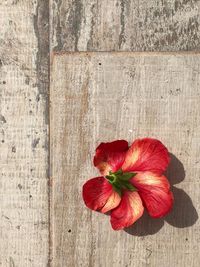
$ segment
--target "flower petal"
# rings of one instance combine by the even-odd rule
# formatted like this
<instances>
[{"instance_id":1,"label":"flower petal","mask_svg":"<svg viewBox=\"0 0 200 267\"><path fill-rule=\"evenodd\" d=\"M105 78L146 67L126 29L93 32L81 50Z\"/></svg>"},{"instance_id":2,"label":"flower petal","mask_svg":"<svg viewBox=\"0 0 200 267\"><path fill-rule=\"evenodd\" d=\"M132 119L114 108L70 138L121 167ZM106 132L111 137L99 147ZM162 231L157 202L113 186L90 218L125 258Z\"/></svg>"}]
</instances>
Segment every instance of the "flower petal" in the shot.
<instances>
[{"instance_id":1,"label":"flower petal","mask_svg":"<svg viewBox=\"0 0 200 267\"><path fill-rule=\"evenodd\" d=\"M115 172L116 171L121 168L122 164L123 164L126 152L128 149L128 142L124 140L119 140L108 143L102 143L97 147L96 152L94 159L94 166L96 166L99 170L102 175L106 175L111 171Z\"/></svg>"},{"instance_id":2,"label":"flower petal","mask_svg":"<svg viewBox=\"0 0 200 267\"><path fill-rule=\"evenodd\" d=\"M170 189L170 185L168 179L163 175L158 175L154 173L150 172L138 172L130 181L138 190L147 189L145 188L159 187L163 189L164 191L168 192Z\"/></svg>"},{"instance_id":3,"label":"flower petal","mask_svg":"<svg viewBox=\"0 0 200 267\"><path fill-rule=\"evenodd\" d=\"M142 201L138 193L139 192L133 191L135 192L128 191L124 191L121 201L118 207L111 211L111 223L112 227L114 230L118 230L122 229L131 225L142 216L144 209L143 204L142 206Z\"/></svg>"},{"instance_id":4,"label":"flower petal","mask_svg":"<svg viewBox=\"0 0 200 267\"><path fill-rule=\"evenodd\" d=\"M170 187L169 183L167 179L164 175L160 176L150 172L146 172L142 173L143 172L136 174L136 176L132 178L130 182L138 189L138 193L139 193L150 216L157 218L165 216L171 209L173 205L173 195L171 191L170 192Z\"/></svg>"},{"instance_id":5,"label":"flower petal","mask_svg":"<svg viewBox=\"0 0 200 267\"><path fill-rule=\"evenodd\" d=\"M121 198L118 193L114 190L111 184L103 177L97 177L89 180L83 185L83 192L82 190L83 199L87 207L93 210L97 210L103 212L101 213L105 213L112 209L113 209L119 205Z\"/></svg>"},{"instance_id":6,"label":"flower petal","mask_svg":"<svg viewBox=\"0 0 200 267\"><path fill-rule=\"evenodd\" d=\"M170 159L169 154L167 148L158 140L149 138L145 138L143 139L139 139L135 140L129 149L126 155L122 168L125 171L150 171L155 173L162 174L166 169L169 163Z\"/></svg>"}]
</instances>

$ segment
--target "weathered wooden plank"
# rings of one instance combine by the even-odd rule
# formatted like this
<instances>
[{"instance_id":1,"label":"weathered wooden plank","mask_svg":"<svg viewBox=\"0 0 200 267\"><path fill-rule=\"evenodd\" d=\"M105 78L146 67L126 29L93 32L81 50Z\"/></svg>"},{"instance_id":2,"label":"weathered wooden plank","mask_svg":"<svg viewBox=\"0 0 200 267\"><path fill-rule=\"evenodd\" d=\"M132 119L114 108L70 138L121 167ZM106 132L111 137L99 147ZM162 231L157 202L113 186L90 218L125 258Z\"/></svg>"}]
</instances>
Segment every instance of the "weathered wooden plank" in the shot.
<instances>
[{"instance_id":1,"label":"weathered wooden plank","mask_svg":"<svg viewBox=\"0 0 200 267\"><path fill-rule=\"evenodd\" d=\"M189 265L195 267L199 266L200 258L199 248L200 232L200 225L197 214L200 210L199 184L200 118L200 110L199 106L200 98L199 80L200 66L200 54L177 54L113 53L68 53L54 56L53 60L50 96L51 102L51 158L53 193L52 219L53 227L53 266L85 266L99 267L122 266L162 266L169 267L173 266L182 267ZM177 184L173 189L175 197L175 204L173 212L164 219L151 219L146 215L131 228L125 231L112 231L109 221L109 217L89 210L84 206L81 195L82 185L89 178L97 176L97 172L92 165L92 159L96 146L102 141L107 141L117 139L127 139L131 142L134 138L148 136L157 138L163 141L174 155L168 174L172 184Z\"/></svg>"},{"instance_id":2,"label":"weathered wooden plank","mask_svg":"<svg viewBox=\"0 0 200 267\"><path fill-rule=\"evenodd\" d=\"M200 18L199 14L200 0L169 0L165 1L161 0L144 0L140 1L136 0L103 0L99 1L95 0L51 0L51 8L52 48L57 51L113 51L168 51L191 50L198 50L200 47Z\"/></svg>"},{"instance_id":3,"label":"weathered wooden plank","mask_svg":"<svg viewBox=\"0 0 200 267\"><path fill-rule=\"evenodd\" d=\"M49 243L48 197L47 174L48 127L46 115L48 80L48 38L43 38L48 36L48 10L45 5L44 1L29 1L23 0L19 1L3 0L0 4L0 22L1 26L0 31L0 174L1 178L0 183L0 266L5 267L21 266L19 267L32 266L43 267L48 265Z\"/></svg>"}]
</instances>

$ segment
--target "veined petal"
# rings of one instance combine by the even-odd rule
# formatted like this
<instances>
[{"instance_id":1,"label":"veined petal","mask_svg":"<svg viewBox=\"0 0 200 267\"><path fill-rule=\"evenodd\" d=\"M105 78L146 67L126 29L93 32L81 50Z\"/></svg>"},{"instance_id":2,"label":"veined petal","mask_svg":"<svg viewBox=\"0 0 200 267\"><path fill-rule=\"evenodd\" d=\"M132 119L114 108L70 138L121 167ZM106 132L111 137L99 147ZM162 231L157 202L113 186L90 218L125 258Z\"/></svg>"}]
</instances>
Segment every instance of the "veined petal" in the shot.
<instances>
[{"instance_id":1,"label":"veined petal","mask_svg":"<svg viewBox=\"0 0 200 267\"><path fill-rule=\"evenodd\" d=\"M121 198L119 194L114 190L113 189L112 193L108 199L106 203L101 210L102 213L105 213L117 207L119 204L121 200Z\"/></svg>"},{"instance_id":2,"label":"veined petal","mask_svg":"<svg viewBox=\"0 0 200 267\"><path fill-rule=\"evenodd\" d=\"M127 171L135 171L133 172L142 171L150 171L158 174L162 174L166 169L169 163L170 159L170 157L167 148L158 140L149 138L145 138L143 139L139 139L135 140L127 152L126 155L124 162L122 166L122 170Z\"/></svg>"},{"instance_id":3,"label":"veined petal","mask_svg":"<svg viewBox=\"0 0 200 267\"><path fill-rule=\"evenodd\" d=\"M122 164L123 164L126 152L128 149L128 145L127 141L123 140L119 140L108 143L102 143L97 147L95 156L94 157L94 166L96 166L99 170L102 175L107 175L110 171L114 172L121 168Z\"/></svg>"},{"instance_id":4,"label":"veined petal","mask_svg":"<svg viewBox=\"0 0 200 267\"><path fill-rule=\"evenodd\" d=\"M163 189L164 191L168 192L170 189L170 185L168 179L163 175L158 175L154 173L150 172L138 172L130 181L138 190L148 188L149 188L150 185L150 188L157 187L159 187Z\"/></svg>"},{"instance_id":5,"label":"veined petal","mask_svg":"<svg viewBox=\"0 0 200 267\"><path fill-rule=\"evenodd\" d=\"M131 225L142 216L144 209L143 204L142 206L142 201L138 193L139 192L133 191L135 192L128 191L124 191L123 194L121 201L118 207L111 211L111 223L112 227L114 230L118 230L122 229Z\"/></svg>"},{"instance_id":6,"label":"veined petal","mask_svg":"<svg viewBox=\"0 0 200 267\"><path fill-rule=\"evenodd\" d=\"M145 173L140 172L134 177L129 181L138 189L138 193L139 193L142 199L144 204L147 209L150 216L157 218L165 216L171 209L173 205L173 195L171 191L170 190L170 186L168 181L166 177L163 175L160 176L150 172L143 172Z\"/></svg>"},{"instance_id":7,"label":"veined petal","mask_svg":"<svg viewBox=\"0 0 200 267\"><path fill-rule=\"evenodd\" d=\"M97 210L103 212L101 213L105 213L112 209L116 208L119 205L121 198L118 193L114 190L111 184L103 177L97 177L89 180L83 185L83 192L82 190L83 199L87 207L93 210Z\"/></svg>"}]
</instances>

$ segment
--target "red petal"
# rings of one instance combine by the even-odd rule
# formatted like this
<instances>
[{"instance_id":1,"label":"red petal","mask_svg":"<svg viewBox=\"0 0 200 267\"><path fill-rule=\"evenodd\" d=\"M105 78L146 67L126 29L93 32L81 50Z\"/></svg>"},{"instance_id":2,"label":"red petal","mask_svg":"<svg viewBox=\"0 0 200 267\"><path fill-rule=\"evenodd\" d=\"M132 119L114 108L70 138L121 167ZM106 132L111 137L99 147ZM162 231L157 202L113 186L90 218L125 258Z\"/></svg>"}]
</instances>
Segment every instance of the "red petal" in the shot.
<instances>
[{"instance_id":1,"label":"red petal","mask_svg":"<svg viewBox=\"0 0 200 267\"><path fill-rule=\"evenodd\" d=\"M171 209L173 205L173 195L171 191L170 192L170 187L169 183L167 179L164 175L160 176L157 175L150 172L146 172L142 173L138 173L135 177L131 179L132 184L138 189L138 193L139 193L150 215L151 216L156 218L165 216Z\"/></svg>"},{"instance_id":2,"label":"red petal","mask_svg":"<svg viewBox=\"0 0 200 267\"><path fill-rule=\"evenodd\" d=\"M93 210L97 210L102 212L105 213L110 210L113 209L119 205L121 198L117 192L113 190L113 188L111 184L103 177L97 177L89 180L83 185L83 189L82 193L84 201L87 207Z\"/></svg>"},{"instance_id":3,"label":"red petal","mask_svg":"<svg viewBox=\"0 0 200 267\"><path fill-rule=\"evenodd\" d=\"M162 174L166 169L169 163L170 159L169 154L167 148L158 140L149 138L146 138L142 139L138 139L134 141L134 142L129 149L126 155L122 168L125 171L150 171L158 174Z\"/></svg>"},{"instance_id":4,"label":"red petal","mask_svg":"<svg viewBox=\"0 0 200 267\"><path fill-rule=\"evenodd\" d=\"M122 229L131 225L142 216L144 209L143 204L142 206L142 201L139 195L136 191L133 192L129 191L125 191L123 194L121 201L118 207L114 209L111 213L111 223L112 227L114 230L118 230Z\"/></svg>"},{"instance_id":5,"label":"red petal","mask_svg":"<svg viewBox=\"0 0 200 267\"><path fill-rule=\"evenodd\" d=\"M120 169L124 161L125 156L126 152L128 149L128 145L127 141L123 140L119 140L109 143L102 143L98 146L96 150L96 154L94 158L94 164L99 170L102 175L106 175L111 171L115 172L116 171Z\"/></svg>"}]
</instances>

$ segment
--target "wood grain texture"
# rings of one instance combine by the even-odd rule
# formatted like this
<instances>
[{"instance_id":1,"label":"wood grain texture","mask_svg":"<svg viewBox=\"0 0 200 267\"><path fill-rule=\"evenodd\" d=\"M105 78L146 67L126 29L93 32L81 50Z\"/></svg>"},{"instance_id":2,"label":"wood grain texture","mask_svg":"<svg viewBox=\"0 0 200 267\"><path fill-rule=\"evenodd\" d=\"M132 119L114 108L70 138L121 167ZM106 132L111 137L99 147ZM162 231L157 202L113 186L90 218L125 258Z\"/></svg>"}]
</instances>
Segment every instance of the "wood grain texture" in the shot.
<instances>
[{"instance_id":1,"label":"wood grain texture","mask_svg":"<svg viewBox=\"0 0 200 267\"><path fill-rule=\"evenodd\" d=\"M19 267L32 266L42 267L47 266L49 250L49 229L47 171L48 167L47 163L48 155L48 118L46 117L48 78L48 44L45 40L41 40L42 35L44 39L48 34L48 11L43 1L30 1L22 0L18 1L10 0L1 0L0 5L0 121L0 237L0 266L5 267Z\"/></svg>"},{"instance_id":2,"label":"wood grain texture","mask_svg":"<svg viewBox=\"0 0 200 267\"><path fill-rule=\"evenodd\" d=\"M51 0L51 25L52 31L51 33L52 47L55 51L145 51L169 51L192 50L200 50L200 0L144 0L140 1L136 0L103 0L99 1L95 0Z\"/></svg>"},{"instance_id":3,"label":"wood grain texture","mask_svg":"<svg viewBox=\"0 0 200 267\"><path fill-rule=\"evenodd\" d=\"M200 260L199 244L200 240L200 224L198 218L198 214L200 210L199 179L200 163L199 159L200 143L200 78L200 54L176 54L114 53L68 53L55 55L53 59L50 96L51 104L51 155L53 194L52 202L53 244L53 266L58 267L72 266L108 267L149 266L182 267L187 266L198 267ZM92 163L92 158L96 147L99 143L116 139L127 139L131 143L135 138L149 136L160 139L174 155L167 174L173 187L175 198L175 204L172 213L164 219L152 219L145 214L134 226L124 231L112 231L108 216L91 211L84 206L81 194L83 184L87 179L99 175Z\"/></svg>"}]
</instances>

